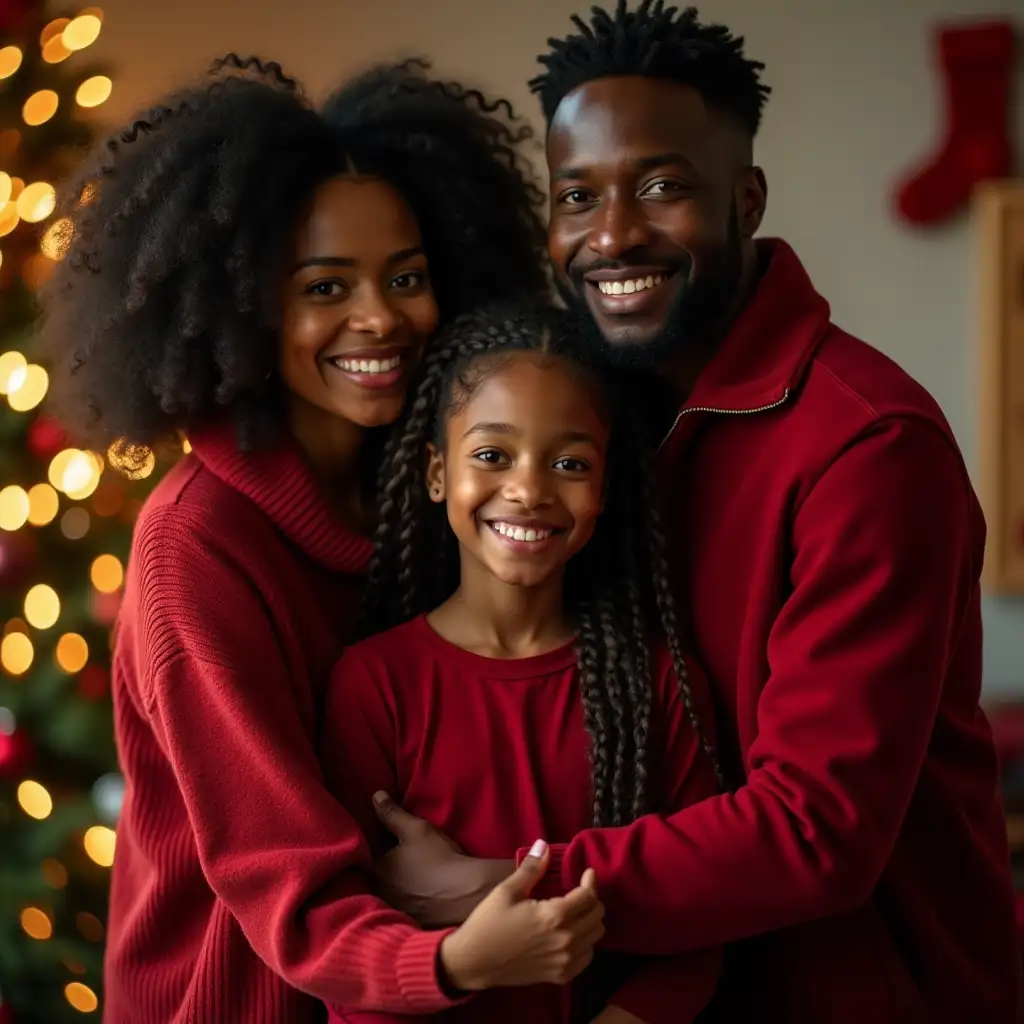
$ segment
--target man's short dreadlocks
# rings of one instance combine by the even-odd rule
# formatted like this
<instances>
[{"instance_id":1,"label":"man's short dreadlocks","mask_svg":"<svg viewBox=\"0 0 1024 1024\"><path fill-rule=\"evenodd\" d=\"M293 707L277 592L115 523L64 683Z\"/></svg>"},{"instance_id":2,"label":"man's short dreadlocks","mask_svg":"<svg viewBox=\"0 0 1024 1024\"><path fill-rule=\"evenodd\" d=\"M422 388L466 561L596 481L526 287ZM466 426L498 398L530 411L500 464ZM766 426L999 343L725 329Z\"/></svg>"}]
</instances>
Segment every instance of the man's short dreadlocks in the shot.
<instances>
[{"instance_id":1,"label":"man's short dreadlocks","mask_svg":"<svg viewBox=\"0 0 1024 1024\"><path fill-rule=\"evenodd\" d=\"M763 107L771 90L758 79L764 64L743 57L743 37L735 37L725 26L700 24L696 8L665 7L664 0L643 0L634 12L627 10L627 0L618 0L614 15L594 6L589 26L575 14L571 20L579 31L562 39L548 39L549 51L537 59L547 70L530 81L530 88L539 97L546 121L550 123L560 102L568 93L587 82L606 77L632 75L666 79L695 88L709 104L737 121L753 137L759 128Z\"/></svg>"}]
</instances>

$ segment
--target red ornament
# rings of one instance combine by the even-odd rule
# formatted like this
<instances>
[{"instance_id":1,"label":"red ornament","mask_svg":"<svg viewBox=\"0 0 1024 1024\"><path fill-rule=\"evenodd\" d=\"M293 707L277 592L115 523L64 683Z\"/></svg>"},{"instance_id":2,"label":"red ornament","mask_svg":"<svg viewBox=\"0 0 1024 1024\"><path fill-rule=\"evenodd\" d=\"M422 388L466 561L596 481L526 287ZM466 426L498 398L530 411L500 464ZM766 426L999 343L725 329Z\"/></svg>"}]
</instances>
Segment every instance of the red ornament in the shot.
<instances>
[{"instance_id":1,"label":"red ornament","mask_svg":"<svg viewBox=\"0 0 1024 1024\"><path fill-rule=\"evenodd\" d=\"M57 422L45 416L38 416L29 427L27 433L27 445L31 453L40 461L49 461L60 451L67 446L68 440L63 430Z\"/></svg>"},{"instance_id":2,"label":"red ornament","mask_svg":"<svg viewBox=\"0 0 1024 1024\"><path fill-rule=\"evenodd\" d=\"M29 31L29 22L36 14L41 5L33 0L0 0L0 32L5 35ZM0 1024L5 1024L1 1015Z\"/></svg>"},{"instance_id":3,"label":"red ornament","mask_svg":"<svg viewBox=\"0 0 1024 1024\"><path fill-rule=\"evenodd\" d=\"M1010 83L1014 61L1014 24L1003 21L973 25L946 26L940 29L937 37L944 82L946 125L946 137L938 152L910 174L898 188L895 201L898 214L911 223L926 224L944 219L967 201L974 185L981 181L1010 175L1014 153L1010 140Z\"/></svg>"},{"instance_id":4,"label":"red ornament","mask_svg":"<svg viewBox=\"0 0 1024 1024\"><path fill-rule=\"evenodd\" d=\"M109 690L109 677L107 671L97 663L86 667L78 676L78 688L81 695L91 700L101 700Z\"/></svg>"},{"instance_id":5,"label":"red ornament","mask_svg":"<svg viewBox=\"0 0 1024 1024\"><path fill-rule=\"evenodd\" d=\"M89 600L91 616L95 622L101 625L112 626L120 609L123 594L119 591L107 594L92 590Z\"/></svg>"},{"instance_id":6,"label":"red ornament","mask_svg":"<svg viewBox=\"0 0 1024 1024\"><path fill-rule=\"evenodd\" d=\"M15 779L23 775L33 761L35 750L30 738L24 730L16 729L11 735L0 733L0 778Z\"/></svg>"},{"instance_id":7,"label":"red ornament","mask_svg":"<svg viewBox=\"0 0 1024 1024\"><path fill-rule=\"evenodd\" d=\"M34 533L24 528L15 532L0 531L0 590L16 588L26 581L36 565L38 546Z\"/></svg>"}]
</instances>

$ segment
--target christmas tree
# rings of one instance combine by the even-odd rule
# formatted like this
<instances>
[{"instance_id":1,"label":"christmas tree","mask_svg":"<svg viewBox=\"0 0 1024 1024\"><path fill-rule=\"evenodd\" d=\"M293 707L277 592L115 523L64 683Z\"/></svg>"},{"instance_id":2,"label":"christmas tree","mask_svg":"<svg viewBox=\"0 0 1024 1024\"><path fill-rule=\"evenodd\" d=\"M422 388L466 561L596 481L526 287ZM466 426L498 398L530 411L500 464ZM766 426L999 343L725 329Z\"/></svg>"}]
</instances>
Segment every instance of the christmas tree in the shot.
<instances>
[{"instance_id":1,"label":"christmas tree","mask_svg":"<svg viewBox=\"0 0 1024 1024\"><path fill-rule=\"evenodd\" d=\"M118 607L132 524L140 501L159 475L151 452L140 469L119 467L111 454L77 449L45 411L48 371L33 361L34 293L67 245L68 223L54 219L54 184L80 159L93 136L93 110L108 98L113 84L100 67L88 66L88 48L102 30L101 9L70 10L66 17L45 16L40 0L0 0L0 628L0 1024L56 1024L102 1013L102 958L108 887L123 787L113 742L109 679L110 633Z\"/></svg>"}]
</instances>

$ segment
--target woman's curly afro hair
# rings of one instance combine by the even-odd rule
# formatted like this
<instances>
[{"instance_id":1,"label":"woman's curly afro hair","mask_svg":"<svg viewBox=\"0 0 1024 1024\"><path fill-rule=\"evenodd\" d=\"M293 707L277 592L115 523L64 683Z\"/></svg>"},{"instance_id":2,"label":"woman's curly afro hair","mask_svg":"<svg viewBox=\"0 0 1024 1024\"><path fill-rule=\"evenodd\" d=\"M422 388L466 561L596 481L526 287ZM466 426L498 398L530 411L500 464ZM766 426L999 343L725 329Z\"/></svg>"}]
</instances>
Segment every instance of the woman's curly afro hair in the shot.
<instances>
[{"instance_id":1,"label":"woman's curly afro hair","mask_svg":"<svg viewBox=\"0 0 1024 1024\"><path fill-rule=\"evenodd\" d=\"M490 102L478 91L428 77L429 65L419 60L373 69L338 90L319 111L277 64L231 54L215 62L207 79L170 97L100 144L62 191L58 209L66 251L42 294L41 345L52 370L54 413L79 439L101 446L153 445L225 413L234 418L243 445L250 446L279 418L279 385L275 371L280 276L294 227L317 184L352 169L387 180L405 196L420 223L443 323L486 301L546 291L546 240L541 211L544 200L517 148L530 135L505 101Z\"/></svg>"}]
</instances>

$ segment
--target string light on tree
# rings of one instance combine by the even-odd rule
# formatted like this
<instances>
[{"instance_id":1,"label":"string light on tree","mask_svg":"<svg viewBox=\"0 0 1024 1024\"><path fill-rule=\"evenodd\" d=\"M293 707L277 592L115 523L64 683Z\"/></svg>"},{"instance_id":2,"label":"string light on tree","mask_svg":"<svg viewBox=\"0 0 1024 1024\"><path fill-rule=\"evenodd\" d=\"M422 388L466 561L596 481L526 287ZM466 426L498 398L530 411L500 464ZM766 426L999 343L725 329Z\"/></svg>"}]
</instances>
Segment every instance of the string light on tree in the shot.
<instances>
[{"instance_id":1,"label":"string light on tree","mask_svg":"<svg viewBox=\"0 0 1024 1024\"><path fill-rule=\"evenodd\" d=\"M33 780L26 780L20 784L17 790L17 799L20 806L26 815L37 820L44 820L49 817L53 809L53 802L51 796L44 786Z\"/></svg>"},{"instance_id":2,"label":"string light on tree","mask_svg":"<svg viewBox=\"0 0 1024 1024\"><path fill-rule=\"evenodd\" d=\"M29 637L22 633L9 633L0 642L0 664L5 672L14 677L22 676L30 669L34 659L34 647Z\"/></svg>"},{"instance_id":3,"label":"string light on tree","mask_svg":"<svg viewBox=\"0 0 1024 1024\"><path fill-rule=\"evenodd\" d=\"M55 208L56 200L56 193L53 185L46 182L35 182L24 189L17 201L18 213L21 219L29 223L38 223L50 216Z\"/></svg>"},{"instance_id":4,"label":"string light on tree","mask_svg":"<svg viewBox=\"0 0 1024 1024\"><path fill-rule=\"evenodd\" d=\"M82 1013L92 1013L98 1008L99 1002L95 993L85 984L78 982L71 982L65 988L65 996L69 1004L75 1009Z\"/></svg>"},{"instance_id":5,"label":"string light on tree","mask_svg":"<svg viewBox=\"0 0 1024 1024\"><path fill-rule=\"evenodd\" d=\"M59 96L54 90L44 89L32 94L25 102L22 109L22 118L26 125L35 127L43 124L53 117L59 107Z\"/></svg>"},{"instance_id":6,"label":"string light on tree","mask_svg":"<svg viewBox=\"0 0 1024 1024\"><path fill-rule=\"evenodd\" d=\"M102 867L111 867L114 861L116 846L116 833L106 826L96 825L87 830L83 839L83 844L86 854L97 864Z\"/></svg>"},{"instance_id":7,"label":"string light on tree","mask_svg":"<svg viewBox=\"0 0 1024 1024\"><path fill-rule=\"evenodd\" d=\"M19 47L11 45L0 48L0 80L9 78L15 74L21 66L23 59L23 54Z\"/></svg>"}]
</instances>

